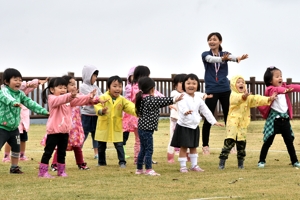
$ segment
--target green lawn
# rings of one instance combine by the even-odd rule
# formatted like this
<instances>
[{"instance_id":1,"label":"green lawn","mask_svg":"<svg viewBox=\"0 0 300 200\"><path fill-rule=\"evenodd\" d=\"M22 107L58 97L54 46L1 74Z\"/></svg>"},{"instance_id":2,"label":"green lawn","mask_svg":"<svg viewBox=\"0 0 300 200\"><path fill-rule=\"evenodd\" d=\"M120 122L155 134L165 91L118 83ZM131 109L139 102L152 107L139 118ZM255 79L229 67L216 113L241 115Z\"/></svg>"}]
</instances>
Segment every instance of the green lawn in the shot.
<instances>
[{"instance_id":1,"label":"green lawn","mask_svg":"<svg viewBox=\"0 0 300 200\"><path fill-rule=\"evenodd\" d=\"M107 167L97 167L97 161L93 159L93 152L90 137L86 142L83 149L85 160L92 170L86 171L79 171L75 162L73 152L67 152L66 163L68 177L64 178L46 179L37 177L39 164L43 151L40 141L45 134L45 125L31 125L27 147L27 155L31 160L19 163L25 173L21 175L8 174L10 163L0 163L0 172L1 182L0 199L227 199L231 198L242 199L300 199L300 170L291 166L288 154L281 136L277 135L268 155L265 169L256 168L262 141L262 132L264 121L252 121L248 130L245 166L244 170L238 170L236 155L232 153L227 161L225 170L218 170L219 155L225 136L225 128L217 127L212 128L210 140L211 155L203 156L199 147L199 164L206 172L190 172L185 174L179 173L179 163L170 164L166 163L166 151L169 140L169 120L160 120L159 129L154 135L154 159L159 163L152 166L162 176L152 177L134 174L136 168L133 162L133 150L134 134L130 135L127 147L127 153L132 156L127 161L127 169L119 169L115 148L114 150L113 144L108 144L107 155ZM300 150L300 141L299 137L300 121L293 121L292 125L296 137L294 142L298 155ZM55 171L49 174L56 175ZM1 152L3 157L3 149Z\"/></svg>"}]
</instances>

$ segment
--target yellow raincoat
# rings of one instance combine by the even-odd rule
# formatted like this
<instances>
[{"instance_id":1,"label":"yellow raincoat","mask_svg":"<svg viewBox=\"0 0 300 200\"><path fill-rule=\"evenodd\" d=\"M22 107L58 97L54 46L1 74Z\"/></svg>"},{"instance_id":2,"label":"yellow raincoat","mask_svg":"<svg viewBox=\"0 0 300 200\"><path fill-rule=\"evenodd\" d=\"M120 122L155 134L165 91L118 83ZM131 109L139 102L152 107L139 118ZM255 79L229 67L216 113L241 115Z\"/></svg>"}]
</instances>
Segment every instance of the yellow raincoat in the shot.
<instances>
[{"instance_id":1,"label":"yellow raincoat","mask_svg":"<svg viewBox=\"0 0 300 200\"><path fill-rule=\"evenodd\" d=\"M120 95L113 103L112 98L110 95L108 90L107 92L100 96L99 98L103 100L105 100L109 99L105 104L103 107L100 103L94 106L95 111L98 116L97 124L95 136L95 140L105 142L121 142L123 141L123 137L122 120L123 111L129 114L136 116L134 103L128 100L124 97ZM105 115L100 115L99 116L98 111L103 109L105 107L109 108L108 109Z\"/></svg>"},{"instance_id":2,"label":"yellow raincoat","mask_svg":"<svg viewBox=\"0 0 300 200\"><path fill-rule=\"evenodd\" d=\"M232 77L230 81L231 92L230 99L230 104L228 116L227 118L226 129L227 138L231 138L237 141L245 141L246 139L247 128L250 122L250 108L265 105L270 105L269 98L264 96L258 95L249 95L246 100L242 100L242 95L245 93L239 93L236 87L236 83L239 78L244 79L242 76L238 75L233 77ZM246 89L246 84L244 88Z\"/></svg>"}]
</instances>

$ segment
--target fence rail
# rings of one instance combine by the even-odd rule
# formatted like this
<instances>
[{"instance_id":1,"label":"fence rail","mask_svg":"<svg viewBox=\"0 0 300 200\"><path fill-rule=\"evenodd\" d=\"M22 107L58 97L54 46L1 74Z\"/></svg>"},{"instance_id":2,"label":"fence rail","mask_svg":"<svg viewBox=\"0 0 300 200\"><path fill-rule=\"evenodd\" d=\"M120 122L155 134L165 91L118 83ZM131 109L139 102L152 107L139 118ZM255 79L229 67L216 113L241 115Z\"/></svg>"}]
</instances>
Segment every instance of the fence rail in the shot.
<instances>
[{"instance_id":1,"label":"fence rail","mask_svg":"<svg viewBox=\"0 0 300 200\"><path fill-rule=\"evenodd\" d=\"M153 78L156 84L156 89L166 96L170 96L171 91L173 90L172 83L172 78L157 78ZM263 95L265 91L265 85L263 81L256 81L254 77L250 77L250 80L245 82L249 91L253 94L258 94ZM293 109L293 114L294 118L300 118L300 102L299 104L300 97L300 93L293 92L289 94L291 101ZM41 92L47 87L47 83L40 86L28 95L28 96L41 105L45 108L47 108L47 104L42 103ZM106 82L109 77L98 77L96 83L103 93L106 91ZM258 108L251 108L251 120L255 120L262 119L262 117L257 109ZM221 105L218 103L217 107L214 113L216 119L222 119L223 115ZM73 76L76 81L77 89L82 83L82 78L74 76L74 73L68 71L68 75ZM169 107L165 107L161 109L160 115L165 117L169 116ZM23 77L23 81L30 81L34 79L40 79L42 80L48 77ZM46 116L35 114L37 113L31 113L30 118L32 119L47 118ZM205 93L205 84L203 79L200 79L200 91ZM291 77L286 79L287 84L300 84L295 82L293 83ZM123 82L123 89L125 89L126 82L126 78L122 78ZM3 72L0 72L0 85L3 81L2 78ZM173 77L175 75L170 75Z\"/></svg>"}]
</instances>

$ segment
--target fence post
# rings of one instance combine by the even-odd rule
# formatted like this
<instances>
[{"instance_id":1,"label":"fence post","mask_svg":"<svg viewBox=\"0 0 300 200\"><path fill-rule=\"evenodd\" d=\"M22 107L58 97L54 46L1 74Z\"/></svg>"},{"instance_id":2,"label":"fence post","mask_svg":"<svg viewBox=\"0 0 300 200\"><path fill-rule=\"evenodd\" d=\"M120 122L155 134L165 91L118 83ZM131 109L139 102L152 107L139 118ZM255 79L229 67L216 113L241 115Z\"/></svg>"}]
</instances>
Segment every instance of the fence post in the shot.
<instances>
[{"instance_id":1,"label":"fence post","mask_svg":"<svg viewBox=\"0 0 300 200\"><path fill-rule=\"evenodd\" d=\"M254 95L255 93L255 83L256 85L255 81L255 77L250 77L250 91L247 91L250 93L251 91ZM251 120L255 120L257 119L256 116L256 108L251 108L251 112L250 110L251 114Z\"/></svg>"},{"instance_id":2,"label":"fence post","mask_svg":"<svg viewBox=\"0 0 300 200\"><path fill-rule=\"evenodd\" d=\"M75 77L75 76L74 72L68 72L68 76Z\"/></svg>"},{"instance_id":3,"label":"fence post","mask_svg":"<svg viewBox=\"0 0 300 200\"><path fill-rule=\"evenodd\" d=\"M292 84L292 78L288 78L287 77L286 82L287 85ZM288 95L292 103L293 103L292 94L292 92L289 92Z\"/></svg>"}]
</instances>

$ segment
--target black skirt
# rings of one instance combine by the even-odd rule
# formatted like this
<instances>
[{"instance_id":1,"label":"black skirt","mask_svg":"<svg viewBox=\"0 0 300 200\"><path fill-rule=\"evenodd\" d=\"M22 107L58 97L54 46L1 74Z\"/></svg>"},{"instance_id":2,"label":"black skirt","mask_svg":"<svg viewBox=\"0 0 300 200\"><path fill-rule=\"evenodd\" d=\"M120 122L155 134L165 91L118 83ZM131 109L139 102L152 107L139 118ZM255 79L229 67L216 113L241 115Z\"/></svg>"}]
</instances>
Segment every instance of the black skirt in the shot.
<instances>
[{"instance_id":1,"label":"black skirt","mask_svg":"<svg viewBox=\"0 0 300 200\"><path fill-rule=\"evenodd\" d=\"M193 129L181 126L177 124L176 125L173 136L170 146L176 147L178 148L182 147L191 148L196 148L199 146L199 142L200 136L199 126L198 125L196 129Z\"/></svg>"}]
</instances>

